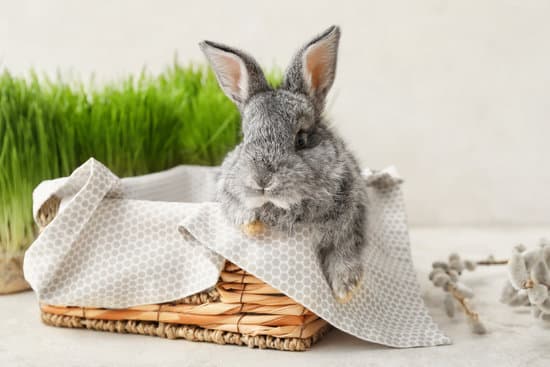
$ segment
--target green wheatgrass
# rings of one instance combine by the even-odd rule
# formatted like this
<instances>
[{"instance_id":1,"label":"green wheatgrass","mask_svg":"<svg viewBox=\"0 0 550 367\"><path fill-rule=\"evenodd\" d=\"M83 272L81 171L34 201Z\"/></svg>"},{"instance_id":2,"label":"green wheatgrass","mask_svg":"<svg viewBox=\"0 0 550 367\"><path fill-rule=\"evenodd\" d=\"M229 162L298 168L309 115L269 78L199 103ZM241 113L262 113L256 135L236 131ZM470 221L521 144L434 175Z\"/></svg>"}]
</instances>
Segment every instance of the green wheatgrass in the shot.
<instances>
[{"instance_id":1,"label":"green wheatgrass","mask_svg":"<svg viewBox=\"0 0 550 367\"><path fill-rule=\"evenodd\" d=\"M98 86L91 83L68 82L59 77L54 80L36 76L35 72L26 77L15 76L6 71L0 74L0 253L17 253L26 249L37 233L32 216L32 190L43 180L69 175L77 167L92 156L122 177L155 172L181 164L219 165L225 154L240 141L239 115L235 106L220 90L214 76L206 67L193 65L181 66L176 62L159 76L144 72L136 76ZM270 73L268 78L273 85L281 81L281 73L277 70Z\"/></svg>"}]
</instances>

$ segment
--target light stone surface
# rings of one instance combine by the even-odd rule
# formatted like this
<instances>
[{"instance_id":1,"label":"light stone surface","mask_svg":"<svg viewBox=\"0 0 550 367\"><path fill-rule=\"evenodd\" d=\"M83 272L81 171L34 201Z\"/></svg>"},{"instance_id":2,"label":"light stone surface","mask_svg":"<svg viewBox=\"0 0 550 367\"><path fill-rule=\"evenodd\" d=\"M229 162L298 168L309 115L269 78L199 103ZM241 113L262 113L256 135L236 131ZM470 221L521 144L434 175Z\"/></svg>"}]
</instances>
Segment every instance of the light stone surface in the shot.
<instances>
[{"instance_id":1,"label":"light stone surface","mask_svg":"<svg viewBox=\"0 0 550 367\"><path fill-rule=\"evenodd\" d=\"M168 367L199 366L203 367L220 366L248 367L260 365L264 367L297 366L382 366L387 367L414 366L441 366L452 367L473 366L540 367L547 366L550 359L550 329L537 324L528 312L512 309L498 302L500 288L506 277L506 271L503 267L481 268L463 276L464 282L473 288L476 294L473 305L482 316L489 329L489 335L475 336L471 334L461 313L453 320L448 319L443 310L441 290L434 288L427 279L432 260L445 259L448 254L456 251L466 258L479 259L491 253L498 258L507 257L514 244L521 242L533 247L540 237L548 234L548 227L479 227L475 228L455 227L413 227L410 232L413 258L421 285L423 297L431 314L444 331L453 338L453 345L429 348L395 349L365 342L338 331L332 331L308 352L300 353L249 349L245 347L225 346L179 340L174 341L144 336L112 334L86 330L74 330L48 327L41 324L35 295L30 292L0 297L0 366L62 366L122 366L141 367L162 365Z\"/></svg>"}]
</instances>

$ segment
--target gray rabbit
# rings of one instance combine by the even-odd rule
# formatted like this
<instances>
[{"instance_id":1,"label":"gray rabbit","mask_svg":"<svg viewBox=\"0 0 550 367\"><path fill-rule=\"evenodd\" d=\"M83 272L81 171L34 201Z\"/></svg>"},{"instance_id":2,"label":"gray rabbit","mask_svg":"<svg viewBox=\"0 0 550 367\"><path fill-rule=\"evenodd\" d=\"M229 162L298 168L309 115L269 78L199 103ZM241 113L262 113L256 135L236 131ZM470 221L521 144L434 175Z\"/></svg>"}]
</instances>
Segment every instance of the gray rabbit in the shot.
<instances>
[{"instance_id":1,"label":"gray rabbit","mask_svg":"<svg viewBox=\"0 0 550 367\"><path fill-rule=\"evenodd\" d=\"M206 40L199 45L209 61L224 92L239 108L242 119L243 140L224 160L218 186L218 198L228 219L237 225L259 221L280 231L291 231L293 226L309 225L318 240L317 252L324 274L337 300L341 302L348 301L361 280L363 273L362 253L366 243L364 232L366 217L366 186L355 158L348 150L342 140L328 127L323 115L326 96L335 78L340 30L337 26L332 26L309 42L299 50L285 73L282 85L276 89L269 86L261 69L254 58L239 50Z\"/></svg>"}]
</instances>

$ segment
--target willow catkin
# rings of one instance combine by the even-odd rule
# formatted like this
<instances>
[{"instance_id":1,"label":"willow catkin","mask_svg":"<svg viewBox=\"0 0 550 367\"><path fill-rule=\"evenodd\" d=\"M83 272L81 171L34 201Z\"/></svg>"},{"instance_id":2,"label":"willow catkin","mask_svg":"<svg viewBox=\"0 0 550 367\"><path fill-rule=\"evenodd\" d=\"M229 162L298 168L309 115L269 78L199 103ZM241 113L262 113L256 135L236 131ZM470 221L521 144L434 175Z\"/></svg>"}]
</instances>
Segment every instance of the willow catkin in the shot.
<instances>
[{"instance_id":1,"label":"willow catkin","mask_svg":"<svg viewBox=\"0 0 550 367\"><path fill-rule=\"evenodd\" d=\"M434 269L439 268L446 272L449 270L449 265L446 263L441 261L437 261L432 263L432 266Z\"/></svg>"},{"instance_id":2,"label":"willow catkin","mask_svg":"<svg viewBox=\"0 0 550 367\"><path fill-rule=\"evenodd\" d=\"M448 274L452 282L457 282L459 278L459 272L455 271L457 270L450 269L452 270L449 270Z\"/></svg>"},{"instance_id":3,"label":"willow catkin","mask_svg":"<svg viewBox=\"0 0 550 367\"><path fill-rule=\"evenodd\" d=\"M530 269L540 260L542 252L542 248L535 248L526 251L522 253L522 255L525 265L526 269Z\"/></svg>"},{"instance_id":4,"label":"willow catkin","mask_svg":"<svg viewBox=\"0 0 550 367\"><path fill-rule=\"evenodd\" d=\"M455 301L453 297L450 293L446 293L444 300L444 305L446 313L450 318L454 317L455 313Z\"/></svg>"},{"instance_id":5,"label":"willow catkin","mask_svg":"<svg viewBox=\"0 0 550 367\"><path fill-rule=\"evenodd\" d=\"M446 293L443 301L443 305L446 313L449 317L454 317L457 305L460 305L464 312L471 321L472 329L474 333L482 334L486 332L486 328L479 320L479 316L470 306L468 300L474 296L473 291L468 287L459 281L460 276L464 269L474 270L476 264L470 261L467 266L465 261L462 261L458 254L454 253L449 256L449 262L436 261L432 263L432 270L429 275L429 278L435 286L443 289Z\"/></svg>"},{"instance_id":6,"label":"willow catkin","mask_svg":"<svg viewBox=\"0 0 550 367\"><path fill-rule=\"evenodd\" d=\"M541 284L534 284L532 288L527 289L527 293L531 304L536 305L542 304L547 298L548 300L548 288L545 286Z\"/></svg>"},{"instance_id":7,"label":"willow catkin","mask_svg":"<svg viewBox=\"0 0 550 367\"><path fill-rule=\"evenodd\" d=\"M530 272L531 278L533 280L538 283L547 284L545 285L550 285L550 272L547 266L546 265L543 261L538 261L532 268Z\"/></svg>"},{"instance_id":8,"label":"willow catkin","mask_svg":"<svg viewBox=\"0 0 550 367\"><path fill-rule=\"evenodd\" d=\"M514 249L521 253L525 251L528 248L523 244L519 244L515 246L514 245Z\"/></svg>"},{"instance_id":9,"label":"willow catkin","mask_svg":"<svg viewBox=\"0 0 550 367\"><path fill-rule=\"evenodd\" d=\"M437 273L433 278L433 284L437 287L445 287L445 285L451 281L449 275L445 273Z\"/></svg>"},{"instance_id":10,"label":"willow catkin","mask_svg":"<svg viewBox=\"0 0 550 367\"><path fill-rule=\"evenodd\" d=\"M538 305L536 306L544 313L550 314L550 298L547 298L545 301Z\"/></svg>"},{"instance_id":11,"label":"willow catkin","mask_svg":"<svg viewBox=\"0 0 550 367\"><path fill-rule=\"evenodd\" d=\"M474 261L469 260L465 260L464 263L465 268L470 271L474 271L476 269L477 265Z\"/></svg>"},{"instance_id":12,"label":"willow catkin","mask_svg":"<svg viewBox=\"0 0 550 367\"><path fill-rule=\"evenodd\" d=\"M449 256L449 261L460 260L460 255L459 257L458 253L451 253Z\"/></svg>"},{"instance_id":13,"label":"willow catkin","mask_svg":"<svg viewBox=\"0 0 550 367\"><path fill-rule=\"evenodd\" d=\"M500 298L500 302L505 304L509 304L509 303L517 293L517 291L512 285L509 280L506 280L504 287L502 289Z\"/></svg>"},{"instance_id":14,"label":"willow catkin","mask_svg":"<svg viewBox=\"0 0 550 367\"><path fill-rule=\"evenodd\" d=\"M449 261L449 268L459 273L461 273L464 269L464 265L460 258L454 258Z\"/></svg>"},{"instance_id":15,"label":"willow catkin","mask_svg":"<svg viewBox=\"0 0 550 367\"><path fill-rule=\"evenodd\" d=\"M441 273L445 273L445 271L441 268L435 268L430 272L429 276L429 280L432 280L433 282L433 278L438 274Z\"/></svg>"},{"instance_id":16,"label":"willow catkin","mask_svg":"<svg viewBox=\"0 0 550 367\"><path fill-rule=\"evenodd\" d=\"M528 250L524 247L520 248L516 247L508 264L508 269L510 281L510 285L505 286L503 290L502 298L505 303L511 306L526 306L531 307L531 312L534 317L540 320L550 321L550 241L546 239L541 239L538 247ZM510 286L515 289L516 293L510 290Z\"/></svg>"},{"instance_id":17,"label":"willow catkin","mask_svg":"<svg viewBox=\"0 0 550 367\"><path fill-rule=\"evenodd\" d=\"M530 302L526 291L527 290L521 289L516 292L516 293L510 300L508 303L509 306L513 307L526 306L530 306Z\"/></svg>"},{"instance_id":18,"label":"willow catkin","mask_svg":"<svg viewBox=\"0 0 550 367\"><path fill-rule=\"evenodd\" d=\"M521 253L516 250L514 250L509 260L508 265L508 272L511 283L516 289L521 289L529 278L525 262Z\"/></svg>"},{"instance_id":19,"label":"willow catkin","mask_svg":"<svg viewBox=\"0 0 550 367\"><path fill-rule=\"evenodd\" d=\"M455 285L456 289L463 297L468 298L473 298L474 296L474 291L462 283L460 282L456 282Z\"/></svg>"},{"instance_id":20,"label":"willow catkin","mask_svg":"<svg viewBox=\"0 0 550 367\"><path fill-rule=\"evenodd\" d=\"M487 332L487 330L485 326L479 319L475 318L469 318L469 323L473 332L476 334L486 334Z\"/></svg>"},{"instance_id":21,"label":"willow catkin","mask_svg":"<svg viewBox=\"0 0 550 367\"><path fill-rule=\"evenodd\" d=\"M547 267L550 268L550 245L548 245L544 247L542 257L543 255L543 259Z\"/></svg>"}]
</instances>

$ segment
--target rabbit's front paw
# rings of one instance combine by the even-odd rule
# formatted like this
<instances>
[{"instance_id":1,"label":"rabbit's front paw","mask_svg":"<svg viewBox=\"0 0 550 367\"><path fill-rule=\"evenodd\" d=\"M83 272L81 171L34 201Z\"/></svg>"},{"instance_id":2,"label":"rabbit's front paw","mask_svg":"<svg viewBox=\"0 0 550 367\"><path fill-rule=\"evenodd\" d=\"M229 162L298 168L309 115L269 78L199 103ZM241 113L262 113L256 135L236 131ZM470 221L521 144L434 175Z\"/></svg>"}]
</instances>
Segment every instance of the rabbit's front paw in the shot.
<instances>
[{"instance_id":1,"label":"rabbit's front paw","mask_svg":"<svg viewBox=\"0 0 550 367\"><path fill-rule=\"evenodd\" d=\"M359 263L351 268L347 266L337 266L331 270L334 272L329 276L331 289L335 298L338 302L343 304L349 302L356 290L360 287L363 275L363 268Z\"/></svg>"},{"instance_id":2,"label":"rabbit's front paw","mask_svg":"<svg viewBox=\"0 0 550 367\"><path fill-rule=\"evenodd\" d=\"M266 226L277 230L283 232L289 232L294 225L295 219L293 213L289 210L280 208L276 206L271 203L268 203L259 209L259 220L265 224Z\"/></svg>"},{"instance_id":3,"label":"rabbit's front paw","mask_svg":"<svg viewBox=\"0 0 550 367\"><path fill-rule=\"evenodd\" d=\"M251 237L257 236L265 232L266 228L265 224L259 217L257 209L252 211L247 210L241 212L236 222L240 227L241 231L248 236Z\"/></svg>"},{"instance_id":4,"label":"rabbit's front paw","mask_svg":"<svg viewBox=\"0 0 550 367\"><path fill-rule=\"evenodd\" d=\"M266 228L264 223L258 220L255 220L248 223L242 224L241 226L241 230L247 235L251 237L253 237L261 234L265 232Z\"/></svg>"}]
</instances>

